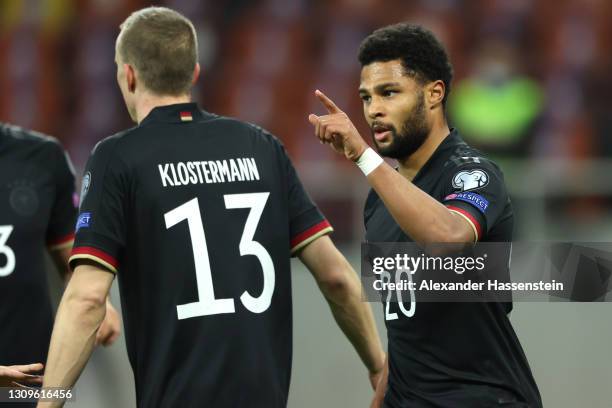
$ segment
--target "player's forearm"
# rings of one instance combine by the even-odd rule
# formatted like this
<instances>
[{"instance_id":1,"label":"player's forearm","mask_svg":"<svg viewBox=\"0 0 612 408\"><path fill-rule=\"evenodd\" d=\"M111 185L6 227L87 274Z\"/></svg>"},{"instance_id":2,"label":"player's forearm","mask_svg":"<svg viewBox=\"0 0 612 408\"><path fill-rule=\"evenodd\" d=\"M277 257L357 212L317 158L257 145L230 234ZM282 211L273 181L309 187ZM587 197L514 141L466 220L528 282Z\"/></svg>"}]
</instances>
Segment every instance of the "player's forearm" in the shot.
<instances>
[{"instance_id":1,"label":"player's forearm","mask_svg":"<svg viewBox=\"0 0 612 408\"><path fill-rule=\"evenodd\" d=\"M452 242L470 242L474 239L465 233L460 220L442 204L413 184L387 164L383 163L368 175L367 180L381 199L401 229L415 241L422 244Z\"/></svg>"},{"instance_id":2,"label":"player's forearm","mask_svg":"<svg viewBox=\"0 0 612 408\"><path fill-rule=\"evenodd\" d=\"M374 397L370 408L380 408L383 406L384 398L386 392L388 381L388 354L385 358L383 370L381 378L379 383L376 389Z\"/></svg>"},{"instance_id":3,"label":"player's forearm","mask_svg":"<svg viewBox=\"0 0 612 408\"><path fill-rule=\"evenodd\" d=\"M87 299L83 299L70 293L68 288L59 306L51 340L44 378L43 387L54 387L69 388L74 385L93 350L97 330L104 317L106 310L106 302ZM54 407L64 405L57 402L40 404L39 407Z\"/></svg>"},{"instance_id":4,"label":"player's forearm","mask_svg":"<svg viewBox=\"0 0 612 408\"><path fill-rule=\"evenodd\" d=\"M361 301L361 286L356 274L349 263L333 244L329 237L324 236L312 242L301 251L300 258L311 272L326 299L337 322L357 351L363 362L371 373L377 372L381 368L384 354L369 304Z\"/></svg>"},{"instance_id":5,"label":"player's forearm","mask_svg":"<svg viewBox=\"0 0 612 408\"><path fill-rule=\"evenodd\" d=\"M333 315L340 328L349 340L370 372L378 372L382 367L384 355L370 305L361 299L361 285L351 267L347 264L344 274L344 282L333 289L323 290Z\"/></svg>"}]
</instances>

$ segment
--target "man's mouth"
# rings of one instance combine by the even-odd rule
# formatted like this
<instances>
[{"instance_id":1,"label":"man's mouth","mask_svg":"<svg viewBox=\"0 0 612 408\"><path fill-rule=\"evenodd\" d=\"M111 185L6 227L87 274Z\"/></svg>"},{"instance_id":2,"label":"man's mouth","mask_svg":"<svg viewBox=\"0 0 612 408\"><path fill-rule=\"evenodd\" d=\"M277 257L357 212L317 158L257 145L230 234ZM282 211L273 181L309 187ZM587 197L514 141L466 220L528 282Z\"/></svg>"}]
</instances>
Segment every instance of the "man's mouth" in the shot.
<instances>
[{"instance_id":1,"label":"man's mouth","mask_svg":"<svg viewBox=\"0 0 612 408\"><path fill-rule=\"evenodd\" d=\"M372 130L374 135L374 137L377 142L381 142L384 141L391 136L391 134L392 126L388 125L380 124L376 124L372 126Z\"/></svg>"}]
</instances>

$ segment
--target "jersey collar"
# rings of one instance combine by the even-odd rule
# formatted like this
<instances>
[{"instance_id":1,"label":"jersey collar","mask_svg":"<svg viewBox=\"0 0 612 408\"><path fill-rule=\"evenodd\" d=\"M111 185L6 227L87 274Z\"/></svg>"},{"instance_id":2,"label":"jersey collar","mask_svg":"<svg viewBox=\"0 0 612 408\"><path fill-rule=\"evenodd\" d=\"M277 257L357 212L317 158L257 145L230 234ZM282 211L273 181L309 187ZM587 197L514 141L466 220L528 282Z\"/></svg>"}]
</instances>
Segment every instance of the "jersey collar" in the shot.
<instances>
[{"instance_id":1,"label":"jersey collar","mask_svg":"<svg viewBox=\"0 0 612 408\"><path fill-rule=\"evenodd\" d=\"M457 145L464 143L463 140L455 128L451 128L449 133L440 144L424 165L421 168L417 173L413 180L414 183L424 175L428 173L429 169L433 166L440 160L444 160L447 155L454 150Z\"/></svg>"},{"instance_id":2,"label":"jersey collar","mask_svg":"<svg viewBox=\"0 0 612 408\"><path fill-rule=\"evenodd\" d=\"M203 118L204 115L196 103L191 102L189 103L184 103L161 106L156 107L141 121L140 126L150 123L188 123Z\"/></svg>"}]
</instances>

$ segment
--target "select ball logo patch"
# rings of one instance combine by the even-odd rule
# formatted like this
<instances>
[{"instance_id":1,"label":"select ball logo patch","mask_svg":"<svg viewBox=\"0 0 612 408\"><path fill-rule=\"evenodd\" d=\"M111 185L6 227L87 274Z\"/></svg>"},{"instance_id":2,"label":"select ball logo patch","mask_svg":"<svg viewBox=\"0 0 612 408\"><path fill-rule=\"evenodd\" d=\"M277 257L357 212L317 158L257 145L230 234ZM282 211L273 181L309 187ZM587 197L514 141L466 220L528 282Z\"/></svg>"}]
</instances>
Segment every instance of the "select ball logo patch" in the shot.
<instances>
[{"instance_id":1,"label":"select ball logo patch","mask_svg":"<svg viewBox=\"0 0 612 408\"><path fill-rule=\"evenodd\" d=\"M466 191L480 188L484 187L488 184L489 180L488 174L484 171L479 169L464 171L459 172L453 177L452 184L454 188L462 191Z\"/></svg>"}]
</instances>

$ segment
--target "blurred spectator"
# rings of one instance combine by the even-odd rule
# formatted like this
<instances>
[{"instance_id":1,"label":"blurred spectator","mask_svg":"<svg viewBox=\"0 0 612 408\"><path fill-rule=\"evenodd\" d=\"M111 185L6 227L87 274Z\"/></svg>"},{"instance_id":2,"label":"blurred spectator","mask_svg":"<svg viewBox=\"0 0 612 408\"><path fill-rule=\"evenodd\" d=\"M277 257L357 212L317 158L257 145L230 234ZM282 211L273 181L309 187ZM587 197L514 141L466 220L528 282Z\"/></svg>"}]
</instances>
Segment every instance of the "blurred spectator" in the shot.
<instances>
[{"instance_id":1,"label":"blurred spectator","mask_svg":"<svg viewBox=\"0 0 612 408\"><path fill-rule=\"evenodd\" d=\"M525 154L531 137L534 124L543 109L543 92L538 83L519 72L516 52L511 45L500 41L487 41L477 50L470 77L456 80L454 89L451 93L449 108L452 123L458 127L466 139L472 144L492 154Z\"/></svg>"}]
</instances>

